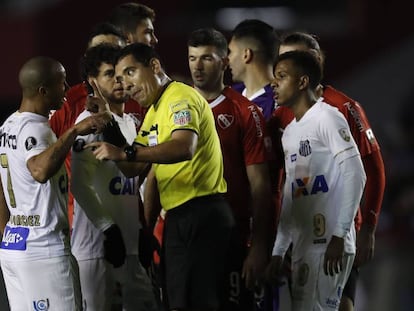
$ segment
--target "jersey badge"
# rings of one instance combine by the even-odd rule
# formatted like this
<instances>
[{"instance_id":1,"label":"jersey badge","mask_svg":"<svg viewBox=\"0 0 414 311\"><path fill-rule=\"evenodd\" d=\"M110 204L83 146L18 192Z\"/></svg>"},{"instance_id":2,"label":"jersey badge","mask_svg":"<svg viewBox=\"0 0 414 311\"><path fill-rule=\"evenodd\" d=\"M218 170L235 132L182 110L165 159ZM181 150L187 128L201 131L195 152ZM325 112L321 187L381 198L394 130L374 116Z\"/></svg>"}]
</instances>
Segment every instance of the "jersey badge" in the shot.
<instances>
[{"instance_id":1,"label":"jersey badge","mask_svg":"<svg viewBox=\"0 0 414 311\"><path fill-rule=\"evenodd\" d=\"M31 136L27 138L25 142L25 147L27 151L31 150L35 145L36 147L37 141L34 137Z\"/></svg>"},{"instance_id":2,"label":"jersey badge","mask_svg":"<svg viewBox=\"0 0 414 311\"><path fill-rule=\"evenodd\" d=\"M300 155L304 157L305 157L311 154L312 153L312 149L309 140L303 140L305 141L300 141L299 152Z\"/></svg>"},{"instance_id":3,"label":"jersey badge","mask_svg":"<svg viewBox=\"0 0 414 311\"><path fill-rule=\"evenodd\" d=\"M177 125L183 126L184 125L188 125L191 121L191 112L188 110L180 110L182 111L174 112L173 116L174 124Z\"/></svg>"},{"instance_id":4,"label":"jersey badge","mask_svg":"<svg viewBox=\"0 0 414 311\"><path fill-rule=\"evenodd\" d=\"M217 117L217 124L223 129L225 129L231 126L234 120L234 116L233 115L223 114L219 114Z\"/></svg>"},{"instance_id":5,"label":"jersey badge","mask_svg":"<svg viewBox=\"0 0 414 311\"><path fill-rule=\"evenodd\" d=\"M0 245L0 248L4 249L17 250L23 251L26 250L26 244L27 238L29 234L29 228L21 227L12 227L6 226L5 230L5 234L3 236L2 241Z\"/></svg>"},{"instance_id":6,"label":"jersey badge","mask_svg":"<svg viewBox=\"0 0 414 311\"><path fill-rule=\"evenodd\" d=\"M342 128L338 130L339 133L343 140L346 140L344 141L349 142L351 137L350 138L349 130L346 128Z\"/></svg>"}]
</instances>

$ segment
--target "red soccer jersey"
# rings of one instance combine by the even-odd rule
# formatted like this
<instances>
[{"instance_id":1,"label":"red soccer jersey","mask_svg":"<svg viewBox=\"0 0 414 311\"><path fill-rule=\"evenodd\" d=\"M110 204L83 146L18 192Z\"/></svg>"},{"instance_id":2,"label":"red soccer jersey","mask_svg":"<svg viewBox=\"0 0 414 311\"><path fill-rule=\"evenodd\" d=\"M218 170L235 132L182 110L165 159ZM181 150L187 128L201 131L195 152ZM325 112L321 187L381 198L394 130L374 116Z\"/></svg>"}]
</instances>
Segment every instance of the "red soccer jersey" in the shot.
<instances>
[{"instance_id":1,"label":"red soccer jersey","mask_svg":"<svg viewBox=\"0 0 414 311\"><path fill-rule=\"evenodd\" d=\"M66 93L66 100L60 109L52 113L49 117L49 122L52 129L58 138L66 132L69 128L73 126L77 118L82 111L84 111L88 92L85 83L80 83L70 88ZM134 119L138 131L141 125L146 112L146 109L141 106L134 100L128 100L125 105L125 112L131 115ZM70 191L69 193L68 204L68 212L70 225L72 224L73 208L73 197ZM66 167L70 183L70 177L71 153L68 154L65 160L65 167Z\"/></svg>"},{"instance_id":2,"label":"red soccer jersey","mask_svg":"<svg viewBox=\"0 0 414 311\"><path fill-rule=\"evenodd\" d=\"M224 166L224 175L228 186L227 195L228 201L234 213L237 226L241 231L243 238L247 238L249 231L249 220L252 214L251 203L250 188L246 170L246 166L254 164L258 164L267 161L268 155L265 145L265 121L262 114L256 105L234 90L230 87L226 87L220 96L210 103L215 119L216 128L220 139L223 156Z\"/></svg>"},{"instance_id":3,"label":"red soccer jersey","mask_svg":"<svg viewBox=\"0 0 414 311\"><path fill-rule=\"evenodd\" d=\"M363 108L358 103L339 91L328 85L329 86L324 86L323 95L324 101L332 106L337 108L345 117L347 121L354 139L359 149L362 158L374 152L378 152L380 148L372 130ZM280 106L273 112L272 123L272 131L283 129L293 120L294 116L292 112L288 107ZM359 209L355 220L357 229L359 229L362 222L361 212ZM375 209L379 212L379 207Z\"/></svg>"}]
</instances>

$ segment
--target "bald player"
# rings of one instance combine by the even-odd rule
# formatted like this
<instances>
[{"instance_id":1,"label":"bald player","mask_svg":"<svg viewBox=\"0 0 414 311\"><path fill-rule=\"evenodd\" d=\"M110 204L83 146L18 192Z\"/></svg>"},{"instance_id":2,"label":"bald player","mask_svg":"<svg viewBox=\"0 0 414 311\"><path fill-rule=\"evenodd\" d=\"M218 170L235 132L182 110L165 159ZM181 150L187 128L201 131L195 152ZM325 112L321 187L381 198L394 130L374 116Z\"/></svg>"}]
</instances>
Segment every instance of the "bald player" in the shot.
<instances>
[{"instance_id":1,"label":"bald player","mask_svg":"<svg viewBox=\"0 0 414 311\"><path fill-rule=\"evenodd\" d=\"M35 57L25 63L19 72L19 80L22 91L22 99L19 109L9 117L0 128L0 154L1 164L0 173L5 202L1 200L0 204L7 205L10 217L5 227L2 241L0 245L0 259L11 310L43 310L50 309L68 311L81 310L81 297L77 263L70 252L69 237L69 228L66 205L68 188L66 171L63 164L66 156L77 136L101 131L111 117L106 113L97 114L71 127L57 139L48 122L48 116L51 109L59 109L63 102L67 87L65 69L58 61L45 57Z\"/></svg>"}]
</instances>

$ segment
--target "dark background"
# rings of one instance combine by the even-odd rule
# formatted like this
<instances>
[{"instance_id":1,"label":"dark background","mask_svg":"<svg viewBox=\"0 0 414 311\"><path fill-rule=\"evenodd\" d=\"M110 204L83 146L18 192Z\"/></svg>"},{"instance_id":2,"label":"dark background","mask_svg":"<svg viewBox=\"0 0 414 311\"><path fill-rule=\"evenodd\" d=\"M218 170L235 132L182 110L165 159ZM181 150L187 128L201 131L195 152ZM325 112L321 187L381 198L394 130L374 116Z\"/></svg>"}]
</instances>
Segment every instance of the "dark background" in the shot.
<instances>
[{"instance_id":1,"label":"dark background","mask_svg":"<svg viewBox=\"0 0 414 311\"><path fill-rule=\"evenodd\" d=\"M326 54L325 82L333 85L361 103L365 109L381 146L387 170L387 185L383 207L378 227L376 256L373 262L362 269L357 299L358 311L385 310L413 310L414 272L413 264L414 200L414 122L412 106L414 102L413 58L414 54L414 14L408 8L409 0L335 0L249 1L245 0L199 1L180 0L174 1L158 1L141 1L156 10L156 34L159 40L158 49L170 75L186 79L188 75L186 37L191 31L200 27L212 26L228 35L233 26L245 18L256 18L265 20L281 32L292 29L309 31L317 35ZM93 25L104 20L114 6L125 1L102 0L0 0L0 38L3 43L0 49L0 121L17 108L20 101L20 92L17 79L19 69L26 60L39 54L56 58L66 67L68 84L79 83L78 61L84 50L89 32ZM223 8L238 8L241 15L226 18L227 26L218 20ZM272 13L267 17L264 12ZM5 310L0 304L0 310Z\"/></svg>"}]
</instances>

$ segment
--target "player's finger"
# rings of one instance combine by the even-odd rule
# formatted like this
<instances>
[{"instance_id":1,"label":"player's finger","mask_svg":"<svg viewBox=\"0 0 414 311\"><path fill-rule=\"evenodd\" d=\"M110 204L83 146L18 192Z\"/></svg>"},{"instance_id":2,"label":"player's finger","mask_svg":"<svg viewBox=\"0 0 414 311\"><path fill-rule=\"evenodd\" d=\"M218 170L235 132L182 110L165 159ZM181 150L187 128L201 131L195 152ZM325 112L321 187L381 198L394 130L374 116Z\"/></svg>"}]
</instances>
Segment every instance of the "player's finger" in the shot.
<instances>
[{"instance_id":1,"label":"player's finger","mask_svg":"<svg viewBox=\"0 0 414 311\"><path fill-rule=\"evenodd\" d=\"M83 147L83 149L91 148L93 150L97 148L101 145L101 142L90 142L92 143L85 144Z\"/></svg>"},{"instance_id":2,"label":"player's finger","mask_svg":"<svg viewBox=\"0 0 414 311\"><path fill-rule=\"evenodd\" d=\"M90 82L90 84L92 87L94 91L95 96L101 99L105 105L106 110L109 111L109 104L103 95L103 94L98 84L96 79L94 78L92 78Z\"/></svg>"},{"instance_id":3,"label":"player's finger","mask_svg":"<svg viewBox=\"0 0 414 311\"><path fill-rule=\"evenodd\" d=\"M328 275L329 274L328 269L328 260L326 256L324 258L323 268L324 266L324 271L325 275Z\"/></svg>"}]
</instances>

